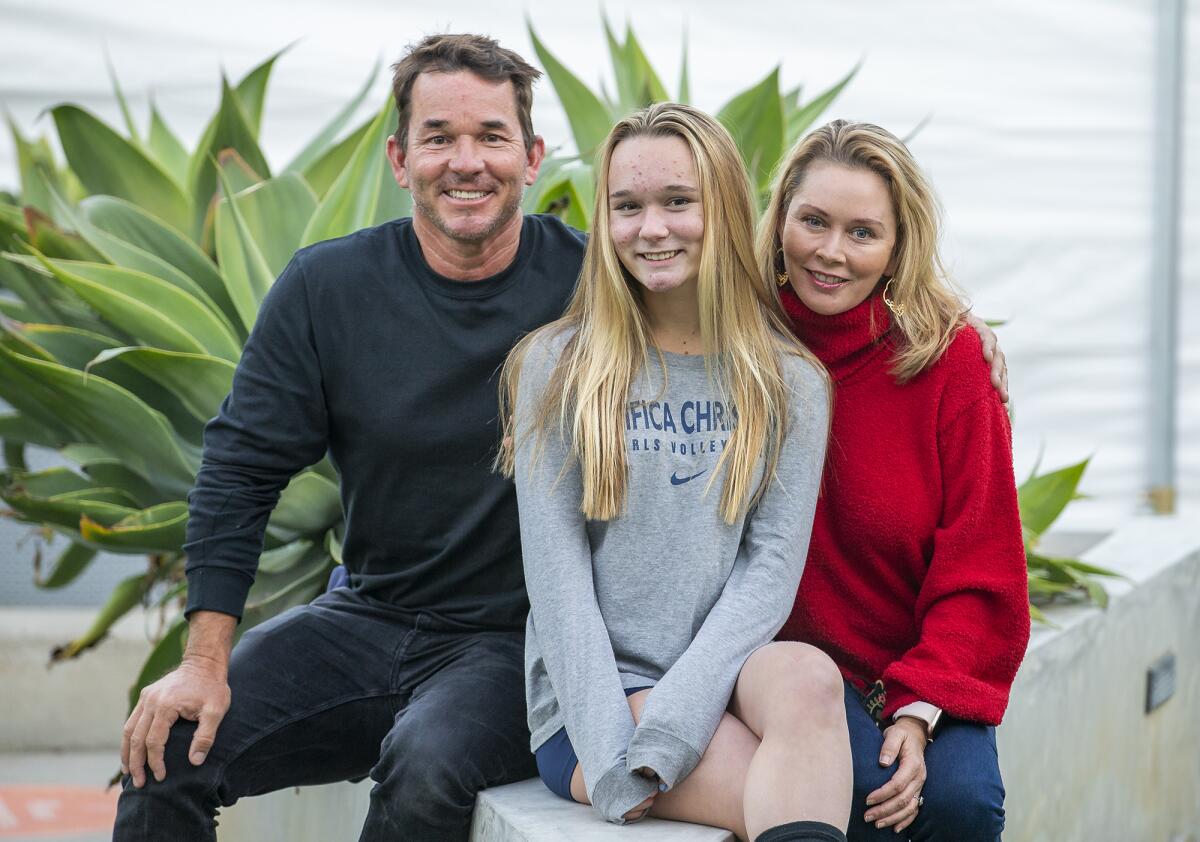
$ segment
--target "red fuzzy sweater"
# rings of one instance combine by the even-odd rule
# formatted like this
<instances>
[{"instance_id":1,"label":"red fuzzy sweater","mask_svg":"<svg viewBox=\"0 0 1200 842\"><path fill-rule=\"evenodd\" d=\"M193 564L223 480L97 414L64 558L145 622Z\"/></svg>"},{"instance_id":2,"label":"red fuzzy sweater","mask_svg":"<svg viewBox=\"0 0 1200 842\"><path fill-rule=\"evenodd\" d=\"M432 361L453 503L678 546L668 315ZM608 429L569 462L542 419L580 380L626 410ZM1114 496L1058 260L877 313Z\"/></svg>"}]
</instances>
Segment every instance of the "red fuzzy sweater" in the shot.
<instances>
[{"instance_id":1,"label":"red fuzzy sweater","mask_svg":"<svg viewBox=\"0 0 1200 842\"><path fill-rule=\"evenodd\" d=\"M903 386L889 372L895 348L889 333L890 316L877 292L849 312L829 317L814 313L786 286L780 294L798 336L826 365L834 383L833 418L821 495L817 507L807 563L792 614L778 637L812 643L831 656L847 679L861 688L881 678L886 690L885 719L910 701L927 701L962 719L994 724L1000 721L1029 637L1026 571L1012 465L1010 424L992 385L976 332L961 328L943 356Z\"/></svg>"}]
</instances>

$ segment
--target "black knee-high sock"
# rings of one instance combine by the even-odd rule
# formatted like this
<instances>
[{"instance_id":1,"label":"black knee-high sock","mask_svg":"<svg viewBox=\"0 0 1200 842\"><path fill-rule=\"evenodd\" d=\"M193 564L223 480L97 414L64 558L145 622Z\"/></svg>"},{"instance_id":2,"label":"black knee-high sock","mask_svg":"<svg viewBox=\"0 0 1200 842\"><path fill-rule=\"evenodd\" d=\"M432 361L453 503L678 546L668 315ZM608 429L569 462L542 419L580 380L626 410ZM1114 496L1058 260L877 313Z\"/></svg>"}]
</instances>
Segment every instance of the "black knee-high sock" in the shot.
<instances>
[{"instance_id":1,"label":"black knee-high sock","mask_svg":"<svg viewBox=\"0 0 1200 842\"><path fill-rule=\"evenodd\" d=\"M810 821L798 821L770 828L758 836L755 842L846 842L846 835L834 826L822 822Z\"/></svg>"}]
</instances>

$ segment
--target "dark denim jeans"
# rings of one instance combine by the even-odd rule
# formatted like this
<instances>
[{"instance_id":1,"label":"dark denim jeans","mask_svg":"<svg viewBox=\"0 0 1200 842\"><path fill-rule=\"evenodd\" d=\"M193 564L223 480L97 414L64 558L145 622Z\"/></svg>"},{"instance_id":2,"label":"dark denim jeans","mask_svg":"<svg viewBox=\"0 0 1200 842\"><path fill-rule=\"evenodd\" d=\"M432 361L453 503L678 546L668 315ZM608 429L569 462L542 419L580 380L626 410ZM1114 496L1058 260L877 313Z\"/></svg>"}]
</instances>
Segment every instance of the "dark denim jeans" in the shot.
<instances>
[{"instance_id":1,"label":"dark denim jeans","mask_svg":"<svg viewBox=\"0 0 1200 842\"><path fill-rule=\"evenodd\" d=\"M119 802L114 841L165 840L184 842L215 840L216 812L242 798L288 787L321 784L369 776L375 781L361 840L467 840L475 794L481 789L537 775L526 723L523 672L523 632L463 632L441 628L426 615L405 619L388 606L340 587L247 632L234 649L230 670L232 703L205 764L193 768L186 756L196 723L181 721L173 727L166 749L167 778L135 790L126 778Z\"/></svg>"},{"instance_id":2,"label":"dark denim jeans","mask_svg":"<svg viewBox=\"0 0 1200 842\"><path fill-rule=\"evenodd\" d=\"M880 767L878 760L883 740L882 732L866 711L856 690L847 683L845 689L845 701L854 768L854 793L847 837L850 842L879 842L904 838L922 842L995 842L1000 839L1004 824L1004 790L999 770L994 728L944 715L932 743L928 745L925 754L927 777L922 794L925 800L915 821L899 837L891 827L878 829L863 820L868 795L890 780L897 768L896 763L888 768Z\"/></svg>"}]
</instances>

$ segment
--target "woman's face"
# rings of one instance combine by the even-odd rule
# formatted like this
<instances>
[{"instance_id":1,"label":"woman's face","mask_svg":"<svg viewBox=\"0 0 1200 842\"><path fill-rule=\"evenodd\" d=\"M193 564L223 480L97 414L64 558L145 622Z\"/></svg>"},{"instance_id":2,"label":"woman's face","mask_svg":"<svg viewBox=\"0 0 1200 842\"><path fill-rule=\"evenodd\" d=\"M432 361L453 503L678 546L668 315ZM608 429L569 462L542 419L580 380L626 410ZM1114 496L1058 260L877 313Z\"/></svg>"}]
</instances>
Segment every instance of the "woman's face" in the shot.
<instances>
[{"instance_id":1,"label":"woman's face","mask_svg":"<svg viewBox=\"0 0 1200 842\"><path fill-rule=\"evenodd\" d=\"M867 298L883 275L892 273L893 253L896 240L896 223L890 195L884 179L872 170L846 167L830 161L811 164L785 212L780 234L785 266L791 285L803 303L818 314L833 315L850 310Z\"/></svg>"},{"instance_id":2,"label":"woman's face","mask_svg":"<svg viewBox=\"0 0 1200 842\"><path fill-rule=\"evenodd\" d=\"M628 272L649 292L660 293L695 285L699 274L703 233L703 217L700 190L693 159L686 142L677 136L652 137L640 136L623 140L616 146L610 159L608 208L610 232L618 257Z\"/></svg>"}]
</instances>

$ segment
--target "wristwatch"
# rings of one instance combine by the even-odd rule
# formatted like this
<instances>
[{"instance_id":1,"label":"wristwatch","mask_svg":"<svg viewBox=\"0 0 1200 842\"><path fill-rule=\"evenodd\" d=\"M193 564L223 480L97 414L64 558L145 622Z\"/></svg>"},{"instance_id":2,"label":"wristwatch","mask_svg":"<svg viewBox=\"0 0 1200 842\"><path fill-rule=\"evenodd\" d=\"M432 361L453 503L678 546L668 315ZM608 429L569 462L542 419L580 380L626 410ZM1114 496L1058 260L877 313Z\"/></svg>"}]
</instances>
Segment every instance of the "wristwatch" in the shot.
<instances>
[{"instance_id":1,"label":"wristwatch","mask_svg":"<svg viewBox=\"0 0 1200 842\"><path fill-rule=\"evenodd\" d=\"M935 731L941 719L943 710L934 705L921 701L917 701L904 706L897 710L893 716L894 721L903 716L913 718L925 724L925 732L927 741L932 742Z\"/></svg>"}]
</instances>

